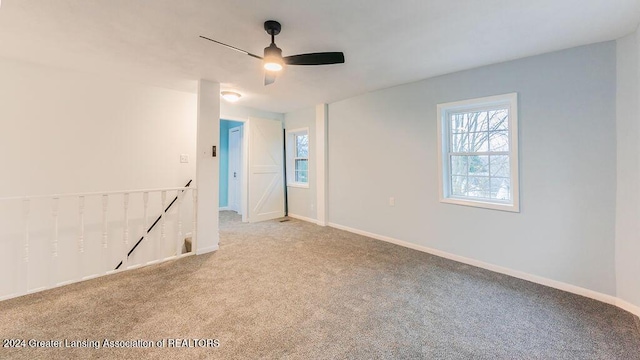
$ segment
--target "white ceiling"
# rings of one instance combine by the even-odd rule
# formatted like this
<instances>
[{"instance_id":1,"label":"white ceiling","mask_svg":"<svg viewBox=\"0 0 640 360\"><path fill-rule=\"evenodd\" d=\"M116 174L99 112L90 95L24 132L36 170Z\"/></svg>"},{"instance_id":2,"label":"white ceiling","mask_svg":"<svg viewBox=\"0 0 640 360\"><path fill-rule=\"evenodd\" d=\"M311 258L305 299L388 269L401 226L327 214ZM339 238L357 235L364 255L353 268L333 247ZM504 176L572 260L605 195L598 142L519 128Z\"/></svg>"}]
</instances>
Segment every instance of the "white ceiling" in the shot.
<instances>
[{"instance_id":1,"label":"white ceiling","mask_svg":"<svg viewBox=\"0 0 640 360\"><path fill-rule=\"evenodd\" d=\"M286 112L323 102L331 102L374 90L461 70L566 48L614 39L632 32L640 22L640 0L273 0L2 0L0 11L0 56L187 91L195 92L198 78L221 82L222 89L236 90L243 94L242 105L278 112ZM204 35L260 55L270 40L263 28L263 22L269 19L281 21L283 30L275 39L284 56L307 52L344 51L347 64L315 67L289 66L274 85L264 87L260 61L199 38Z\"/></svg>"}]
</instances>

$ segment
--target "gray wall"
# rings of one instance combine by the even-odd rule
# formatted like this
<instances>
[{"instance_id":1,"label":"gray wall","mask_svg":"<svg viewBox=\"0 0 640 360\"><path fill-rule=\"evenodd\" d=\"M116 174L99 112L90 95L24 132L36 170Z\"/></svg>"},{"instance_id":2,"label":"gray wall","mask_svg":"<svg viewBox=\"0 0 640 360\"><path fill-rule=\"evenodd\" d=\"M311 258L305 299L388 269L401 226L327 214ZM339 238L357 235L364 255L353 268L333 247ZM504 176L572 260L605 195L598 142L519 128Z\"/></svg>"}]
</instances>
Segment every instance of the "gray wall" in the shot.
<instances>
[{"instance_id":1,"label":"gray wall","mask_svg":"<svg viewBox=\"0 0 640 360\"><path fill-rule=\"evenodd\" d=\"M640 282L637 277L640 273L640 140L640 64L639 60L640 46L640 35L636 32L617 41L617 70L618 74L617 91L617 162L618 166L617 189L616 235L617 297L640 307Z\"/></svg>"},{"instance_id":2,"label":"gray wall","mask_svg":"<svg viewBox=\"0 0 640 360\"><path fill-rule=\"evenodd\" d=\"M616 183L616 43L608 42L523 59L456 73L370 93L331 104L329 110L329 221L333 223L390 237L604 293L615 295L614 239ZM506 93L519 93L521 213L512 213L440 203L438 199L436 105L440 103ZM387 205L390 195L396 199L394 208Z\"/></svg>"},{"instance_id":3,"label":"gray wall","mask_svg":"<svg viewBox=\"0 0 640 360\"><path fill-rule=\"evenodd\" d=\"M288 210L289 214L301 216L311 219L317 220L316 202L316 190L317 186L316 181L316 161L317 157L316 138L316 118L315 107L310 107L291 112L285 114L284 118L285 130L293 130L301 128L309 128L309 188L287 187Z\"/></svg>"}]
</instances>

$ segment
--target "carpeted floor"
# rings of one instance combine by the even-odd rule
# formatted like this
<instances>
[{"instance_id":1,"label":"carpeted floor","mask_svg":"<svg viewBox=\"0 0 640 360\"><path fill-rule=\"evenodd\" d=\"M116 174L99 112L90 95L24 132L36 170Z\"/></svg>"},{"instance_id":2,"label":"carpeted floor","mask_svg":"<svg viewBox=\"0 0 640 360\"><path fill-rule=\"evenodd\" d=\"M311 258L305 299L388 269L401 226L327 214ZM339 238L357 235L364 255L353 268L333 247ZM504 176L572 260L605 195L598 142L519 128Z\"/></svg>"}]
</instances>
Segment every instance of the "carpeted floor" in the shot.
<instances>
[{"instance_id":1,"label":"carpeted floor","mask_svg":"<svg viewBox=\"0 0 640 360\"><path fill-rule=\"evenodd\" d=\"M79 340L99 341L101 348L33 348L0 349L0 359L81 359L90 358L139 359L196 359L200 358L249 359L265 358L318 359L640 359L640 333L632 315L614 307L585 298L335 229L320 227L293 219L287 222L271 221L258 224L241 224L236 213L222 212L221 247L218 252L144 268L6 301L0 303L0 339ZM163 348L102 348L104 339L120 341L132 340L165 341ZM169 347L168 339L217 339L219 347Z\"/></svg>"}]
</instances>

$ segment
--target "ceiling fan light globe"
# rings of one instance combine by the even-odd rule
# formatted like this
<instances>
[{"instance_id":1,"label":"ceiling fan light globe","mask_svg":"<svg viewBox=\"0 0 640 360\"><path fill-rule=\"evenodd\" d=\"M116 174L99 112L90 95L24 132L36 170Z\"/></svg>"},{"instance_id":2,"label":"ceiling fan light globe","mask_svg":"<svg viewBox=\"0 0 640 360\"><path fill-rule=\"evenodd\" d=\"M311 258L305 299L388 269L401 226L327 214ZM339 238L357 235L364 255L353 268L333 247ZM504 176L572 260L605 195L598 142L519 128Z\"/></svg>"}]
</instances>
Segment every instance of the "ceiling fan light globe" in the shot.
<instances>
[{"instance_id":1,"label":"ceiling fan light globe","mask_svg":"<svg viewBox=\"0 0 640 360\"><path fill-rule=\"evenodd\" d=\"M273 71L277 72L283 70L284 62L282 58L282 50L273 43L264 49L264 61L263 65L265 70L269 71Z\"/></svg>"},{"instance_id":2,"label":"ceiling fan light globe","mask_svg":"<svg viewBox=\"0 0 640 360\"><path fill-rule=\"evenodd\" d=\"M264 69L268 71L281 71L283 68L282 64L278 62L274 61L265 61L264 65Z\"/></svg>"}]
</instances>

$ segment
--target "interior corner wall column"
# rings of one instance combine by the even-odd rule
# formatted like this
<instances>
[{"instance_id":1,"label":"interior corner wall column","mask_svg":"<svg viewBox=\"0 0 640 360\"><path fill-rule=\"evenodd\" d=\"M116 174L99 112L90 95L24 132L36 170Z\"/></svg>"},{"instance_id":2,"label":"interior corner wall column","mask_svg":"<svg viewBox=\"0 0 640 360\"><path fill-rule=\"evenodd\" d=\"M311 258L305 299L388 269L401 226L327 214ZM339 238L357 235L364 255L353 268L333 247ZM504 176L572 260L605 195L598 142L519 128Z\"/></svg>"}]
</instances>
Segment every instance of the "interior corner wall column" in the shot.
<instances>
[{"instance_id":1,"label":"interior corner wall column","mask_svg":"<svg viewBox=\"0 0 640 360\"><path fill-rule=\"evenodd\" d=\"M317 155L316 168L316 175L317 188L316 192L317 200L317 223L322 226L326 226L328 222L328 172L328 121L328 104L320 104L316 106L316 151Z\"/></svg>"},{"instance_id":2,"label":"interior corner wall column","mask_svg":"<svg viewBox=\"0 0 640 360\"><path fill-rule=\"evenodd\" d=\"M218 219L219 203L219 157L213 157L212 150L213 146L219 147L220 131L220 87L219 83L204 80L200 80L198 85L197 122L196 182L198 191L197 202L197 213L196 254L201 254L217 250L219 242L219 223Z\"/></svg>"},{"instance_id":3,"label":"interior corner wall column","mask_svg":"<svg viewBox=\"0 0 640 360\"><path fill-rule=\"evenodd\" d=\"M640 316L640 283L637 278L640 273L640 263L638 259L640 252L640 227L637 222L640 217L640 37L640 29L635 32L616 41L616 69L617 73L616 92L616 180L615 241L616 295L620 302L619 306L635 314Z\"/></svg>"}]
</instances>

